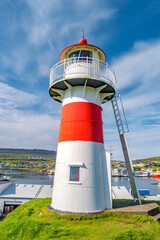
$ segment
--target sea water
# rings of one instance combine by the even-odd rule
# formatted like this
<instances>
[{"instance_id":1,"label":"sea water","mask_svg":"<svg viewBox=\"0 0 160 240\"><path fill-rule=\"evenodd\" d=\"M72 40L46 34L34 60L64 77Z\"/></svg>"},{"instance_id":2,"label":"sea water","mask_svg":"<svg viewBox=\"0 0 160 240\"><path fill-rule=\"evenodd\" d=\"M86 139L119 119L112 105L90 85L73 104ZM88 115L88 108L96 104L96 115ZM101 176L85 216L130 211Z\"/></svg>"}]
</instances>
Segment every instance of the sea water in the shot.
<instances>
[{"instance_id":1,"label":"sea water","mask_svg":"<svg viewBox=\"0 0 160 240\"><path fill-rule=\"evenodd\" d=\"M53 175L41 175L35 172L32 172L20 170L0 170L0 173L7 176L11 176L13 181L20 184L38 184L49 185L53 185L53 179L54 179ZM144 177L136 177L135 179L137 188L140 189L149 189L151 195L155 195L159 194L160 196L160 187L154 183L160 182L160 180L159 179ZM112 177L112 186L124 186L128 189L127 190L131 189L130 184L128 177Z\"/></svg>"}]
</instances>

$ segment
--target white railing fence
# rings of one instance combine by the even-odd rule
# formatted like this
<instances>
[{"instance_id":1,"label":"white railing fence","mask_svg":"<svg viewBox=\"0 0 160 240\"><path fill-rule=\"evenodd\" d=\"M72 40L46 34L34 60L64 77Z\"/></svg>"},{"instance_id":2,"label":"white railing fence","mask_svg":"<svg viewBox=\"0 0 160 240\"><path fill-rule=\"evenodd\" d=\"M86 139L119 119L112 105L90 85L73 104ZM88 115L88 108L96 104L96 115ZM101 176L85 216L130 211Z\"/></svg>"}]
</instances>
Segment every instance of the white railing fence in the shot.
<instances>
[{"instance_id":1,"label":"white railing fence","mask_svg":"<svg viewBox=\"0 0 160 240\"><path fill-rule=\"evenodd\" d=\"M87 77L99 80L102 80L108 83L114 87L115 85L115 74L113 68L107 63L101 61L95 58L83 57L72 57L74 58L69 58L59 62L52 67L50 74L50 86L51 86L58 81L62 79L69 78Z\"/></svg>"}]
</instances>

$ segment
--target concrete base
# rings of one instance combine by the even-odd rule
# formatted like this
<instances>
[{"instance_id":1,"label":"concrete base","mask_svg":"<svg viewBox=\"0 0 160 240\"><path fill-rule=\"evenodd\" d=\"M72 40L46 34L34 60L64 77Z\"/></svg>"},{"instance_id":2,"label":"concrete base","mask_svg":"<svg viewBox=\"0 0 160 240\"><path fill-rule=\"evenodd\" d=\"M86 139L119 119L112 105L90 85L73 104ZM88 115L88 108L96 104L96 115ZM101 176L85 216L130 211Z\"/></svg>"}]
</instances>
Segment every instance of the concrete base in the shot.
<instances>
[{"instance_id":1,"label":"concrete base","mask_svg":"<svg viewBox=\"0 0 160 240\"><path fill-rule=\"evenodd\" d=\"M151 203L147 204L139 205L124 207L113 209L110 210L111 212L122 213L136 214L141 215L147 215L154 216L158 214L159 212L159 206L155 203Z\"/></svg>"},{"instance_id":2,"label":"concrete base","mask_svg":"<svg viewBox=\"0 0 160 240\"><path fill-rule=\"evenodd\" d=\"M90 212L75 212L63 211L56 209L55 209L50 205L48 205L47 208L48 210L53 211L60 214L64 214L77 215L90 215L102 213L105 211L106 211L106 209L102 211Z\"/></svg>"}]
</instances>

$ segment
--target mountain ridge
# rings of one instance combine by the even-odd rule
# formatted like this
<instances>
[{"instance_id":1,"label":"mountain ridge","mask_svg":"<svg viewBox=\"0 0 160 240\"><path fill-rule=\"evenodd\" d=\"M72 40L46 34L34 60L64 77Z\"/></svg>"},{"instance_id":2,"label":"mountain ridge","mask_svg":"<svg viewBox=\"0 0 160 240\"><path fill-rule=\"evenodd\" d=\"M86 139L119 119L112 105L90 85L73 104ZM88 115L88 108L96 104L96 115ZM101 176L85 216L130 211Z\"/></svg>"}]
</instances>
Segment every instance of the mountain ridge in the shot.
<instances>
[{"instance_id":1,"label":"mountain ridge","mask_svg":"<svg viewBox=\"0 0 160 240\"><path fill-rule=\"evenodd\" d=\"M43 155L56 155L56 151L52 150L38 149L27 149L11 148L0 148L0 153L6 153L21 154L28 154Z\"/></svg>"}]
</instances>

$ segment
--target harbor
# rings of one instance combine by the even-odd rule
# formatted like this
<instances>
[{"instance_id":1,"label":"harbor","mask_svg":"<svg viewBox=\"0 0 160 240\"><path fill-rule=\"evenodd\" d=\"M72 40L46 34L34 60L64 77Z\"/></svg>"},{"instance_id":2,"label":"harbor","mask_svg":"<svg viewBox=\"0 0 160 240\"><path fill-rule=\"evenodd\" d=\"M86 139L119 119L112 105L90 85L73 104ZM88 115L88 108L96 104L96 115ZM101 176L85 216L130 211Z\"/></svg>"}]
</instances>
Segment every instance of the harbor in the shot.
<instances>
[{"instance_id":1,"label":"harbor","mask_svg":"<svg viewBox=\"0 0 160 240\"><path fill-rule=\"evenodd\" d=\"M10 176L12 180L13 181L18 184L18 183L27 184L37 184L48 185L52 185L53 183L54 176L52 175L41 175L35 172L26 171L16 170L0 170L0 173L6 176ZM140 178L135 176L135 178L136 184L138 189L149 189L151 195L155 195L160 194L160 187L158 187L158 182L160 182L160 180L155 178L144 177L140 177ZM112 178L112 186L125 186L128 191L131 189L129 180L127 176L123 177L115 176L113 177Z\"/></svg>"},{"instance_id":2,"label":"harbor","mask_svg":"<svg viewBox=\"0 0 160 240\"><path fill-rule=\"evenodd\" d=\"M33 199L42 198L47 198L45 197L51 198L52 196L54 177L53 175L41 175L35 172L24 171L18 170L1 170L1 176L2 181L0 181L0 213L2 220L9 212L13 211L16 207ZM160 201L160 187L158 184L158 179L147 177L135 177L135 181L137 186L138 191L142 200L155 201L155 200ZM129 178L127 176L123 177L118 177L114 176L112 179L112 187L111 189L113 202L115 205L114 200L120 199L118 200L124 199L128 201L133 201L132 191L131 190Z\"/></svg>"}]
</instances>

